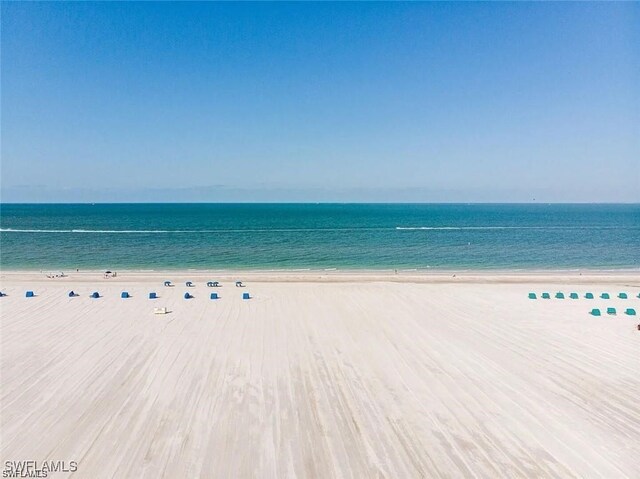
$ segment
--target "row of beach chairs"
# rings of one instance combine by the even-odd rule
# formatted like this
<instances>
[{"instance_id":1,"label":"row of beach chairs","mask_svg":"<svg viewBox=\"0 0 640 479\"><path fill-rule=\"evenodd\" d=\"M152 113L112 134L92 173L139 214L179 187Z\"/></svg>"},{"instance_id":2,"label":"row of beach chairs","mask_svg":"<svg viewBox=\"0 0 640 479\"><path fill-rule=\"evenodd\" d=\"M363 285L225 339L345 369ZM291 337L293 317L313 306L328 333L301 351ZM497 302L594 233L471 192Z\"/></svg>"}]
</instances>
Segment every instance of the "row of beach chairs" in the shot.
<instances>
[{"instance_id":1,"label":"row of beach chairs","mask_svg":"<svg viewBox=\"0 0 640 479\"><path fill-rule=\"evenodd\" d=\"M617 315L617 313L616 308L611 307L607 307L605 312L609 315ZM624 313L627 315L631 316L635 316L637 314L636 313L635 309L631 308L627 308ZM595 308L591 310L590 314L594 316L601 316L601 312L599 308Z\"/></svg>"},{"instance_id":2,"label":"row of beach chairs","mask_svg":"<svg viewBox=\"0 0 640 479\"><path fill-rule=\"evenodd\" d=\"M619 292L616 298L623 299L628 299L628 294L624 292ZM556 299L565 299L565 294L562 292L558 292L554 295ZM586 292L584 296L585 299L595 299L594 294L590 292ZM611 299L610 294L603 291L600 296L601 299ZM551 297L550 293L544 292L540 294L542 299L550 299ZM537 294L531 291L528 295L528 298L533 300L537 299ZM574 292L569 294L569 299L579 299L578 293ZM640 300L640 292L637 296Z\"/></svg>"},{"instance_id":3,"label":"row of beach chairs","mask_svg":"<svg viewBox=\"0 0 640 479\"><path fill-rule=\"evenodd\" d=\"M221 284L217 281L209 281L206 283L207 287L221 287ZM172 287L175 285L170 281L164 281L164 286L167 287ZM186 281L185 284L186 287L193 287L195 286L192 281ZM244 287L244 284L240 281L236 281L235 284L236 287Z\"/></svg>"},{"instance_id":4,"label":"row of beach chairs","mask_svg":"<svg viewBox=\"0 0 640 479\"><path fill-rule=\"evenodd\" d=\"M245 300L251 299L250 295L248 292L244 292L243 294L242 292L242 299ZM217 293L213 292L214 293L210 293L210 299L214 300L216 299L220 299L220 298ZM196 298L188 292L185 292L184 297L184 299L191 299Z\"/></svg>"},{"instance_id":5,"label":"row of beach chairs","mask_svg":"<svg viewBox=\"0 0 640 479\"><path fill-rule=\"evenodd\" d=\"M101 297L98 291L94 291L88 296L91 298L96 299ZM126 290L121 293L121 299L127 299L132 297ZM149 299L158 299L158 296L156 292L150 292L148 296ZM26 291L25 297L30 298L35 297L35 293L32 291ZM210 299L220 299L217 292L211 292L210 295ZM251 299L250 293L246 292L242 292L242 299ZM68 294L69 297L77 297L81 295L71 290ZM195 297L188 292L184 293L184 299L191 299ZM0 291L0 296L6 296L6 294Z\"/></svg>"}]
</instances>

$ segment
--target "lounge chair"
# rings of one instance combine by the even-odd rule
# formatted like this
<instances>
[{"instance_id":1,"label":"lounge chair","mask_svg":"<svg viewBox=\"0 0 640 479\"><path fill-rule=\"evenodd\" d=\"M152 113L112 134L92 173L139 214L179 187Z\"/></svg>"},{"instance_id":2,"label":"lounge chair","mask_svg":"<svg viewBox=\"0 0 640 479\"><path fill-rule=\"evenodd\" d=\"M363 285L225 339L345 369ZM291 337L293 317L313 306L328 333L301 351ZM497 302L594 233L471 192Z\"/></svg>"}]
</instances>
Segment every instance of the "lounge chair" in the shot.
<instances>
[{"instance_id":1,"label":"lounge chair","mask_svg":"<svg viewBox=\"0 0 640 479\"><path fill-rule=\"evenodd\" d=\"M535 293L531 292L528 294L528 298L531 299L537 299L537 297Z\"/></svg>"},{"instance_id":2,"label":"lounge chair","mask_svg":"<svg viewBox=\"0 0 640 479\"><path fill-rule=\"evenodd\" d=\"M585 299L594 299L594 294L589 292L585 294Z\"/></svg>"},{"instance_id":3,"label":"lounge chair","mask_svg":"<svg viewBox=\"0 0 640 479\"><path fill-rule=\"evenodd\" d=\"M0 297L6 296L6 294L0 291Z\"/></svg>"},{"instance_id":4,"label":"lounge chair","mask_svg":"<svg viewBox=\"0 0 640 479\"><path fill-rule=\"evenodd\" d=\"M123 299L130 298L130 296L128 292L125 291L121 293L121 298Z\"/></svg>"},{"instance_id":5,"label":"lounge chair","mask_svg":"<svg viewBox=\"0 0 640 479\"><path fill-rule=\"evenodd\" d=\"M185 283L186 287L193 287L193 283L190 281L188 281Z\"/></svg>"},{"instance_id":6,"label":"lounge chair","mask_svg":"<svg viewBox=\"0 0 640 479\"><path fill-rule=\"evenodd\" d=\"M628 299L627 293L622 292L618 294L618 298L623 299Z\"/></svg>"},{"instance_id":7,"label":"lounge chair","mask_svg":"<svg viewBox=\"0 0 640 479\"><path fill-rule=\"evenodd\" d=\"M150 292L149 295L149 299L157 299L157 294L154 292Z\"/></svg>"},{"instance_id":8,"label":"lounge chair","mask_svg":"<svg viewBox=\"0 0 640 479\"><path fill-rule=\"evenodd\" d=\"M213 282L210 281L206 283L207 287L213 287Z\"/></svg>"},{"instance_id":9,"label":"lounge chair","mask_svg":"<svg viewBox=\"0 0 640 479\"><path fill-rule=\"evenodd\" d=\"M194 297L191 295L189 294L191 293L185 292L184 297L184 299L190 299Z\"/></svg>"},{"instance_id":10,"label":"lounge chair","mask_svg":"<svg viewBox=\"0 0 640 479\"><path fill-rule=\"evenodd\" d=\"M167 308L165 307L157 307L159 308L154 308L154 314L167 314L168 312Z\"/></svg>"},{"instance_id":11,"label":"lounge chair","mask_svg":"<svg viewBox=\"0 0 640 479\"><path fill-rule=\"evenodd\" d=\"M602 293L600 297L602 298L600 299L610 299L610 297L609 293Z\"/></svg>"},{"instance_id":12,"label":"lounge chair","mask_svg":"<svg viewBox=\"0 0 640 479\"><path fill-rule=\"evenodd\" d=\"M171 281L164 281L164 286L167 287L171 287L172 285Z\"/></svg>"},{"instance_id":13,"label":"lounge chair","mask_svg":"<svg viewBox=\"0 0 640 479\"><path fill-rule=\"evenodd\" d=\"M211 284L213 284L213 287L219 287L220 285L218 281L215 281Z\"/></svg>"},{"instance_id":14,"label":"lounge chair","mask_svg":"<svg viewBox=\"0 0 640 479\"><path fill-rule=\"evenodd\" d=\"M543 292L541 296L544 299L550 299L550 294L547 292Z\"/></svg>"},{"instance_id":15,"label":"lounge chair","mask_svg":"<svg viewBox=\"0 0 640 479\"><path fill-rule=\"evenodd\" d=\"M92 298L98 298L100 297L98 292L94 292L89 296Z\"/></svg>"},{"instance_id":16,"label":"lounge chair","mask_svg":"<svg viewBox=\"0 0 640 479\"><path fill-rule=\"evenodd\" d=\"M34 291L26 291L25 297L30 298L28 297L33 297L35 296L33 292Z\"/></svg>"},{"instance_id":17,"label":"lounge chair","mask_svg":"<svg viewBox=\"0 0 640 479\"><path fill-rule=\"evenodd\" d=\"M210 299L214 300L215 299L219 299L218 294L214 292L210 294Z\"/></svg>"},{"instance_id":18,"label":"lounge chair","mask_svg":"<svg viewBox=\"0 0 640 479\"><path fill-rule=\"evenodd\" d=\"M616 315L616 309L612 307L608 307L607 310L607 314L610 315Z\"/></svg>"},{"instance_id":19,"label":"lounge chair","mask_svg":"<svg viewBox=\"0 0 640 479\"><path fill-rule=\"evenodd\" d=\"M579 295L575 292L571 292L569 297L571 298L569 299L579 299Z\"/></svg>"},{"instance_id":20,"label":"lounge chair","mask_svg":"<svg viewBox=\"0 0 640 479\"><path fill-rule=\"evenodd\" d=\"M635 316L636 314L636 313L635 309L631 308L627 308L625 312L625 314L631 316Z\"/></svg>"},{"instance_id":21,"label":"lounge chair","mask_svg":"<svg viewBox=\"0 0 640 479\"><path fill-rule=\"evenodd\" d=\"M564 293L560 292L557 292L555 296L556 299L565 299Z\"/></svg>"},{"instance_id":22,"label":"lounge chair","mask_svg":"<svg viewBox=\"0 0 640 479\"><path fill-rule=\"evenodd\" d=\"M243 300L247 300L250 299L250 294L247 292L246 292L242 294L242 298Z\"/></svg>"},{"instance_id":23,"label":"lounge chair","mask_svg":"<svg viewBox=\"0 0 640 479\"><path fill-rule=\"evenodd\" d=\"M244 286L242 282L243 281L236 281L235 284L236 287L244 287Z\"/></svg>"},{"instance_id":24,"label":"lounge chair","mask_svg":"<svg viewBox=\"0 0 640 479\"><path fill-rule=\"evenodd\" d=\"M596 308L595 308L591 310L590 314L594 316L601 316L601 312L600 309Z\"/></svg>"}]
</instances>

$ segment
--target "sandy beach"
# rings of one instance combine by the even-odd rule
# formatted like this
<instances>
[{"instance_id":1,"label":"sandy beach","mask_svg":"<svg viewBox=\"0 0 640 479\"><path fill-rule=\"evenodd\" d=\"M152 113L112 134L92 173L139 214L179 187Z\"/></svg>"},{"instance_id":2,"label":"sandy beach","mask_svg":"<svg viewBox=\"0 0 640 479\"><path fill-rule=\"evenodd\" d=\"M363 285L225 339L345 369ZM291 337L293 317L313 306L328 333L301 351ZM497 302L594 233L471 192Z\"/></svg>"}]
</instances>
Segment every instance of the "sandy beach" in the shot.
<instances>
[{"instance_id":1,"label":"sandy beach","mask_svg":"<svg viewBox=\"0 0 640 479\"><path fill-rule=\"evenodd\" d=\"M408 477L638 477L640 465L640 316L624 315L626 307L640 312L640 273L611 272L427 273L407 272L119 272L116 278L105 279L100 272L67 272L66 278L48 279L42 273L1 272L0 289L9 296L0 298L1 462L23 460L77 462L77 471L54 473L48 477L109 478ZM528 292L551 292L551 300L529 300ZM169 315L154 315L154 307L168 307ZM206 288L207 280L221 281L221 288ZM601 318L589 315L591 307L603 310ZM564 291L567 300L553 299L555 292ZM616 317L604 313L607 307L616 307ZM569 292L578 292L581 299L568 300ZM244 280L245 289L233 286L236 279ZM172 280L176 287L162 287L163 280ZM147 299L150 291L158 292L158 300ZM208 299L211 291L219 292L219 300ZM99 300L88 297L93 290L101 293ZM611 294L609 301L598 297L603 291ZM584 299L585 292L593 292L597 299ZM26 290L34 290L35 298L25 298ZM128 291L132 298L120 299L121 291ZM252 294L249 301L241 299L243 291ZM624 290L630 299L616 298ZM183 299L186 290L195 298ZM71 289L80 296L68 298Z\"/></svg>"}]
</instances>

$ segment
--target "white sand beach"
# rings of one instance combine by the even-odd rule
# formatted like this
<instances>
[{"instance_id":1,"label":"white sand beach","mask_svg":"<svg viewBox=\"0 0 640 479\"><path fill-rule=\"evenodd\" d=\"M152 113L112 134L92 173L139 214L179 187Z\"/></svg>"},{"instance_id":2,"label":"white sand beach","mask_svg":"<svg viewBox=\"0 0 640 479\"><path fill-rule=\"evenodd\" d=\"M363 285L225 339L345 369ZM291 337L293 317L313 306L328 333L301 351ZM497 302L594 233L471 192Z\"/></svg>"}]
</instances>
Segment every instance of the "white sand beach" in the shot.
<instances>
[{"instance_id":1,"label":"white sand beach","mask_svg":"<svg viewBox=\"0 0 640 479\"><path fill-rule=\"evenodd\" d=\"M255 272L206 274L201 272L118 272L117 278L105 279L100 272L67 273L66 278L48 279L41 273L1 272L0 289L9 296L0 298L1 420L0 460L4 461L77 461L77 472L52 474L48 477L107 478L137 478L430 477L640 477L640 317L622 314L627 307L640 312L640 273L381 273ZM552 300L528 300L528 292L551 292ZM153 315L154 307L168 307L169 315ZM206 288L208 279L222 282L221 288ZM587 314L594 306L604 311L600 318ZM617 316L606 315L606 307L616 307ZM597 295L595 300L583 299L587 290ZM604 291L611 293L610 301L597 297ZM163 280L172 280L176 287L162 287ZM245 288L234 287L235 279L244 280ZM250 292L252 300L241 300L241 292ZM121 300L120 291L128 291L133 297ZM158 292L158 300L147 299L150 291ZM211 291L219 292L219 300L208 299ZM34 290L34 298L25 298L25 290ZM99 291L100 299L88 298L92 291ZM195 297L189 301L182 297L187 290ZM561 290L567 299L552 299ZM630 299L615 297L624 290ZM580 299L567 298L574 290ZM71 289L80 296L68 298Z\"/></svg>"}]
</instances>

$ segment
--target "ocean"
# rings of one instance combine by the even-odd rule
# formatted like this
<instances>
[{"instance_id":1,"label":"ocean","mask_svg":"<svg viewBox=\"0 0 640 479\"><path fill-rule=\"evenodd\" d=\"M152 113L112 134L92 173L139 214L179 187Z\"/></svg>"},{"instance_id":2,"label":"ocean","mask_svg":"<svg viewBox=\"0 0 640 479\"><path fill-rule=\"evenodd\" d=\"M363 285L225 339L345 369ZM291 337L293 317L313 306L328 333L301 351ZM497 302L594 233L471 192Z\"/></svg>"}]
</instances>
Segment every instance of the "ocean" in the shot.
<instances>
[{"instance_id":1,"label":"ocean","mask_svg":"<svg viewBox=\"0 0 640 479\"><path fill-rule=\"evenodd\" d=\"M1 204L0 209L0 268L8 270L135 269L309 269L314 270L395 269L402 270L579 269L640 269L640 205L588 204L278 204Z\"/></svg>"}]
</instances>

